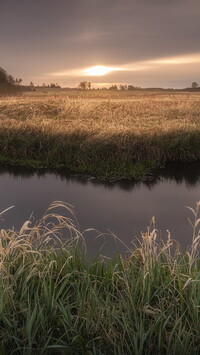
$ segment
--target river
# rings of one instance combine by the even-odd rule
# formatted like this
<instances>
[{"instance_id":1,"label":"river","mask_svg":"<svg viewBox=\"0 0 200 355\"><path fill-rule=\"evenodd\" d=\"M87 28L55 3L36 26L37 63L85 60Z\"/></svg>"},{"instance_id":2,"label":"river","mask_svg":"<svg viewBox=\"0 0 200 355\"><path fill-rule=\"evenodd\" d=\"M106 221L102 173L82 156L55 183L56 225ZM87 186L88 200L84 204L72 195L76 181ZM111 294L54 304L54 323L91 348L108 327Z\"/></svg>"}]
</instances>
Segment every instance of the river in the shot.
<instances>
[{"instance_id":1,"label":"river","mask_svg":"<svg viewBox=\"0 0 200 355\"><path fill-rule=\"evenodd\" d=\"M167 237L166 229L170 231L173 238L185 248L190 244L192 236L192 229L187 217L192 218L192 214L185 206L193 207L200 198L200 166L195 163L183 166L172 166L157 173L149 183L124 181L112 183L105 183L79 176L70 176L64 171L57 172L49 171L37 171L20 168L0 167L0 189L1 193L0 204L0 212L13 204L15 207L4 214L4 221L0 221L1 227L6 229L14 227L18 229L33 214L36 220L42 216L52 201L58 200L73 204L80 231L90 228L94 228L103 233L113 232L122 242L116 243L111 235L96 239L93 232L86 233L87 248L90 254L99 253L111 257L117 252L124 254L126 250L125 244L129 249L133 240L141 235L141 231L145 232L153 215L156 219L156 226L165 241Z\"/></svg>"}]
</instances>

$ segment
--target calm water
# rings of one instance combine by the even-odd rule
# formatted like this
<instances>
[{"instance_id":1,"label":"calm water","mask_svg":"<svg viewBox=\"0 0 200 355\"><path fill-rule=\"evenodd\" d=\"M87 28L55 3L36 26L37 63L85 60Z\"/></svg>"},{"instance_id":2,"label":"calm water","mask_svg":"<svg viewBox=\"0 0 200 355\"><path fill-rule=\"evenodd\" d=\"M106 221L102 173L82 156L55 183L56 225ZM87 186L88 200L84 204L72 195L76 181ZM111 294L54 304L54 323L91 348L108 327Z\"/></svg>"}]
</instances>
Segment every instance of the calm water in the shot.
<instances>
[{"instance_id":1,"label":"calm water","mask_svg":"<svg viewBox=\"0 0 200 355\"><path fill-rule=\"evenodd\" d=\"M171 167L160 172L160 177L148 184L127 182L115 183L98 183L94 180L77 177L69 177L63 171L59 174L51 172L35 172L22 169L16 169L0 168L0 211L12 205L16 207L4 214L4 221L0 221L0 228L18 228L33 214L36 220L41 217L51 202L55 200L61 200L73 205L81 232L88 228L94 228L105 233L109 230L116 234L129 248L135 236L140 236L141 232L146 230L152 216L156 216L156 224L163 238L167 237L166 229L170 230L172 237L184 247L191 243L192 231L187 218L193 216L184 206L195 206L196 201L200 200L200 167L196 164L183 167ZM125 252L125 248L122 244L114 242L113 238L109 236L103 239L95 240L95 233L91 232L86 236L89 253L95 254L104 243L100 253L111 257L116 251Z\"/></svg>"}]
</instances>

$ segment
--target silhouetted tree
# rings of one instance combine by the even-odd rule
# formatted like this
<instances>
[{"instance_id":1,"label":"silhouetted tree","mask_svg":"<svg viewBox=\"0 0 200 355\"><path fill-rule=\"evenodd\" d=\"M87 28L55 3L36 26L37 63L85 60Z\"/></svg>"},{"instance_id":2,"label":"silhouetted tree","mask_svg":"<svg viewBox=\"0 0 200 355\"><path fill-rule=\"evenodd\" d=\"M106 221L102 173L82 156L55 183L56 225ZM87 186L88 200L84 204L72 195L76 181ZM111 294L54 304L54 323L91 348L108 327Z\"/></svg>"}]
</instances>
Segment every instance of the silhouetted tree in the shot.
<instances>
[{"instance_id":1,"label":"silhouetted tree","mask_svg":"<svg viewBox=\"0 0 200 355\"><path fill-rule=\"evenodd\" d=\"M22 79L20 78L16 78L15 80L15 84L18 85L20 85L22 83Z\"/></svg>"},{"instance_id":2,"label":"silhouetted tree","mask_svg":"<svg viewBox=\"0 0 200 355\"><path fill-rule=\"evenodd\" d=\"M50 88L62 88L57 84L59 83L51 83L50 85ZM47 86L45 87L49 87L49 85Z\"/></svg>"},{"instance_id":3,"label":"silhouetted tree","mask_svg":"<svg viewBox=\"0 0 200 355\"><path fill-rule=\"evenodd\" d=\"M128 88L126 88L130 91L135 89L136 88L132 85L128 85Z\"/></svg>"},{"instance_id":4,"label":"silhouetted tree","mask_svg":"<svg viewBox=\"0 0 200 355\"><path fill-rule=\"evenodd\" d=\"M86 81L82 81L82 83L81 81L78 87L82 90L86 90L88 86L88 83Z\"/></svg>"},{"instance_id":5,"label":"silhouetted tree","mask_svg":"<svg viewBox=\"0 0 200 355\"><path fill-rule=\"evenodd\" d=\"M15 79L10 75L8 75L8 82L9 84L14 85L15 83Z\"/></svg>"},{"instance_id":6,"label":"silhouetted tree","mask_svg":"<svg viewBox=\"0 0 200 355\"><path fill-rule=\"evenodd\" d=\"M118 90L118 88L116 84L114 86L113 84L110 88L109 86L109 90Z\"/></svg>"},{"instance_id":7,"label":"silhouetted tree","mask_svg":"<svg viewBox=\"0 0 200 355\"><path fill-rule=\"evenodd\" d=\"M0 83L8 83L8 75L6 71L2 68L0 66Z\"/></svg>"},{"instance_id":8,"label":"silhouetted tree","mask_svg":"<svg viewBox=\"0 0 200 355\"><path fill-rule=\"evenodd\" d=\"M198 83L196 82L192 82L191 88L194 89L198 88Z\"/></svg>"},{"instance_id":9,"label":"silhouetted tree","mask_svg":"<svg viewBox=\"0 0 200 355\"><path fill-rule=\"evenodd\" d=\"M123 91L126 90L127 90L127 85L120 85L119 89Z\"/></svg>"},{"instance_id":10,"label":"silhouetted tree","mask_svg":"<svg viewBox=\"0 0 200 355\"><path fill-rule=\"evenodd\" d=\"M19 91L20 91L18 86L22 81L22 79L15 79L2 68L0 68L0 95L5 95L14 94Z\"/></svg>"},{"instance_id":11,"label":"silhouetted tree","mask_svg":"<svg viewBox=\"0 0 200 355\"><path fill-rule=\"evenodd\" d=\"M22 83L22 79L18 78L15 79L2 68L0 68L0 83L6 83L12 85L20 85Z\"/></svg>"}]
</instances>

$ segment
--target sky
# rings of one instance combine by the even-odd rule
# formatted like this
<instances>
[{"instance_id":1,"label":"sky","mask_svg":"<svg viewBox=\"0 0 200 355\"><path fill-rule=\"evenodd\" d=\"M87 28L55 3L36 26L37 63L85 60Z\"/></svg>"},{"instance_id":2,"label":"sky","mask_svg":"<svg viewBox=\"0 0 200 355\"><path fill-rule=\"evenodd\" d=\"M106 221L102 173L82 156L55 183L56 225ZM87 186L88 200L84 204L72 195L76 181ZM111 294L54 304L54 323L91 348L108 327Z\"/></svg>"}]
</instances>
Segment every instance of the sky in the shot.
<instances>
[{"instance_id":1,"label":"sky","mask_svg":"<svg viewBox=\"0 0 200 355\"><path fill-rule=\"evenodd\" d=\"M189 87L194 80L200 85L200 0L195 0L0 0L0 66L15 77L21 77L24 83L29 84L31 80L36 84L56 82L62 86L76 86L83 80L90 81L93 86L108 86L112 84L128 84L143 87L172 87L176 88Z\"/></svg>"}]
</instances>

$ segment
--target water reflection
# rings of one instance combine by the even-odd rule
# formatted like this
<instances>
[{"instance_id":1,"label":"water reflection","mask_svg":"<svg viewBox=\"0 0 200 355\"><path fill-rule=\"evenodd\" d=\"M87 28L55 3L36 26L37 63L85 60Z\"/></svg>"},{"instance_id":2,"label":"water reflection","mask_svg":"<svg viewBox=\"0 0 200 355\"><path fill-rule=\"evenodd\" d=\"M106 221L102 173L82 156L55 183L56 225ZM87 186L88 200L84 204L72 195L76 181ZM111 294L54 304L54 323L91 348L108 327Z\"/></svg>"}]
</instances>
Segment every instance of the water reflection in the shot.
<instances>
[{"instance_id":1,"label":"water reflection","mask_svg":"<svg viewBox=\"0 0 200 355\"><path fill-rule=\"evenodd\" d=\"M195 163L185 164L169 164L163 169L158 170L156 173L160 176L166 180L172 180L176 181L177 184L185 183L188 188L191 187L199 186L200 182L200 163L194 162Z\"/></svg>"},{"instance_id":2,"label":"water reflection","mask_svg":"<svg viewBox=\"0 0 200 355\"><path fill-rule=\"evenodd\" d=\"M143 185L150 189L154 188L157 183L163 180L168 181L174 181L178 184L185 183L187 187L194 187L199 186L200 182L200 162L194 162L192 163L173 163L167 164L164 168L160 169L155 169L147 181L140 182L128 179L124 179L117 181L108 181L104 182L100 180L85 175L77 174L71 174L68 170L64 169L54 170L56 169L34 169L17 166L0 166L0 174L7 173L15 178L20 177L20 179L26 178L24 179L30 178L34 176L40 177L44 177L48 174L53 174L61 179L61 181L74 181L84 186L89 182L96 186L103 186L109 189L115 188L116 186L125 191L130 191L139 186Z\"/></svg>"}]
</instances>

